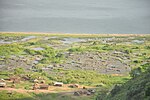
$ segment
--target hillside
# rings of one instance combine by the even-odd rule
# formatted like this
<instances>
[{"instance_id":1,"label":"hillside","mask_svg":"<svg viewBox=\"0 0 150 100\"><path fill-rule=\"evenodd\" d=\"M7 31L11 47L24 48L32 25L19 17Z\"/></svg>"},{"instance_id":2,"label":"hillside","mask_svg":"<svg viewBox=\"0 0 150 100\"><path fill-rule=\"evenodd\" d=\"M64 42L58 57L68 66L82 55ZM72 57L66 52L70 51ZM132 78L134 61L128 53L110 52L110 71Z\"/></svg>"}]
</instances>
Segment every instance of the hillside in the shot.
<instances>
[{"instance_id":1,"label":"hillside","mask_svg":"<svg viewBox=\"0 0 150 100\"><path fill-rule=\"evenodd\" d=\"M140 73L140 75L135 76L130 80L124 84L122 85L115 85L113 89L111 90L109 94L106 95L106 94L102 96L100 95L98 98L98 100L150 100L150 63L146 63L148 64L144 64L146 65L142 67L145 67L146 69L144 72Z\"/></svg>"}]
</instances>

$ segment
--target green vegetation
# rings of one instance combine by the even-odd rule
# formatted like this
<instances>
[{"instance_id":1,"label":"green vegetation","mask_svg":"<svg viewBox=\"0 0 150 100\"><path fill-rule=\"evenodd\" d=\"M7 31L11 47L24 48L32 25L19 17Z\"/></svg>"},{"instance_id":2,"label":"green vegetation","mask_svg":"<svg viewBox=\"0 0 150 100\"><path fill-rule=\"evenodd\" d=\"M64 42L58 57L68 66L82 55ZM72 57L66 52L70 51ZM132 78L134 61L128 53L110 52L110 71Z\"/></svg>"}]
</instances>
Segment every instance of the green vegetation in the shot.
<instances>
[{"instance_id":1,"label":"green vegetation","mask_svg":"<svg viewBox=\"0 0 150 100\"><path fill-rule=\"evenodd\" d=\"M8 91L0 91L0 100L7 100L9 99L14 100L50 100L48 99L57 100L95 100L96 98L99 100L120 100L120 98L123 100L132 100L139 99L144 100L149 100L150 84L149 75L150 71L149 69L150 63L148 63L150 59L150 35L144 36L136 35L130 36L102 35L80 35L76 34L72 35L68 34L21 34L19 33L15 34L4 34L0 34L0 38L3 42L0 42L0 79L8 79L11 77L19 77L21 81L17 83L13 82L7 82L7 86L10 87L15 84L15 89L32 90L35 79L44 80L46 85L53 85L54 82L62 82L66 85L71 84L77 84L85 86L90 87L96 88L98 90L94 95L86 96L73 96L73 93L68 94L60 93L59 87L55 89L57 93L42 93L26 92L20 93L12 91L12 94ZM69 43L63 38L72 38L85 39L85 41Z\"/></svg>"},{"instance_id":2,"label":"green vegetation","mask_svg":"<svg viewBox=\"0 0 150 100\"><path fill-rule=\"evenodd\" d=\"M127 82L122 85L115 85L115 86L111 91L109 94L110 95L102 94L98 96L98 100L120 100L118 99L122 98L122 100L149 100L150 98L150 77L149 79L150 75L150 63L147 63L143 65L142 64L141 68L137 68L133 70L131 75L133 78Z\"/></svg>"},{"instance_id":3,"label":"green vegetation","mask_svg":"<svg viewBox=\"0 0 150 100\"><path fill-rule=\"evenodd\" d=\"M60 63L63 59L64 61L64 57L63 54L58 51L53 49L54 48L48 47L44 47L43 46L44 50L38 50L38 51L30 49L25 49L25 52L30 55L42 55L43 57L43 58L40 62L40 63L45 64L47 64L51 62L54 63Z\"/></svg>"},{"instance_id":4,"label":"green vegetation","mask_svg":"<svg viewBox=\"0 0 150 100\"><path fill-rule=\"evenodd\" d=\"M63 61L64 57L62 53L59 53L59 51L57 51L49 47L48 47L46 48L44 49L46 50L42 50L44 51L40 53L46 58L43 58L41 61L41 63L50 63L48 62L56 63L60 63L62 59Z\"/></svg>"},{"instance_id":5,"label":"green vegetation","mask_svg":"<svg viewBox=\"0 0 150 100\"><path fill-rule=\"evenodd\" d=\"M76 96L78 97L74 96L66 95L62 93L42 93L38 94L34 93L30 92L32 93L28 93L24 94L15 92L11 93L10 93L7 91L0 91L0 99L3 100L93 100L97 97L93 96L92 97L86 96L81 97L83 96Z\"/></svg>"},{"instance_id":6,"label":"green vegetation","mask_svg":"<svg viewBox=\"0 0 150 100\"><path fill-rule=\"evenodd\" d=\"M49 78L55 81L62 81L64 83L75 83L87 85L93 86L97 86L102 84L104 86L112 86L114 84L118 83L122 84L121 83L126 81L130 78L125 76L124 77L122 76L115 76L107 75L99 74L93 71L76 70L68 70L58 69L53 71L57 73L53 76L50 75Z\"/></svg>"},{"instance_id":7,"label":"green vegetation","mask_svg":"<svg viewBox=\"0 0 150 100\"><path fill-rule=\"evenodd\" d=\"M14 74L17 75L24 74L25 72L26 71L22 68L18 68L20 67L14 69Z\"/></svg>"},{"instance_id":8,"label":"green vegetation","mask_svg":"<svg viewBox=\"0 0 150 100\"><path fill-rule=\"evenodd\" d=\"M12 44L7 44L3 45L5 44L0 45L0 56L6 56L15 55L19 54L23 52L23 47L20 45L16 43Z\"/></svg>"},{"instance_id":9,"label":"green vegetation","mask_svg":"<svg viewBox=\"0 0 150 100\"><path fill-rule=\"evenodd\" d=\"M0 91L0 98L1 100L20 100L21 99L21 100L27 100L26 97L32 98L31 95L28 94L18 93L17 92ZM31 100L34 100L34 99L31 99ZM22 99L21 98L22 98ZM25 99L24 99L25 98Z\"/></svg>"}]
</instances>

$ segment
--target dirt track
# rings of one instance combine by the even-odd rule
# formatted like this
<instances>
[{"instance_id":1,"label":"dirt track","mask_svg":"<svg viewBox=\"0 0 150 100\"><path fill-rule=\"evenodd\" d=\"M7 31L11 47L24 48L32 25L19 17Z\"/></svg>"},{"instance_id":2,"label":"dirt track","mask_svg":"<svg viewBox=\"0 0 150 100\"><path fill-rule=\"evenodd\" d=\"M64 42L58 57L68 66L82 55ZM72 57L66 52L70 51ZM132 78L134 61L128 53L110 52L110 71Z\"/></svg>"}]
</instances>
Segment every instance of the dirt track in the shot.
<instances>
[{"instance_id":1,"label":"dirt track","mask_svg":"<svg viewBox=\"0 0 150 100\"><path fill-rule=\"evenodd\" d=\"M23 89L9 88L0 88L0 91L5 90L10 91L8 92L13 92L14 91L20 93L24 93L22 94L31 92L38 93L68 93L66 94L70 93L74 93L72 92L82 89L82 86L79 86L79 88L68 88L69 84L66 85L62 87L60 87L50 86L50 89L48 90L36 89L38 90L29 90ZM95 88L93 87L85 86L88 88Z\"/></svg>"},{"instance_id":2,"label":"dirt track","mask_svg":"<svg viewBox=\"0 0 150 100\"><path fill-rule=\"evenodd\" d=\"M44 90L28 90L22 89L8 88L0 88L0 91L4 90L11 91L9 92L13 91L21 93L26 93L30 92L39 93L54 93L54 91Z\"/></svg>"}]
</instances>

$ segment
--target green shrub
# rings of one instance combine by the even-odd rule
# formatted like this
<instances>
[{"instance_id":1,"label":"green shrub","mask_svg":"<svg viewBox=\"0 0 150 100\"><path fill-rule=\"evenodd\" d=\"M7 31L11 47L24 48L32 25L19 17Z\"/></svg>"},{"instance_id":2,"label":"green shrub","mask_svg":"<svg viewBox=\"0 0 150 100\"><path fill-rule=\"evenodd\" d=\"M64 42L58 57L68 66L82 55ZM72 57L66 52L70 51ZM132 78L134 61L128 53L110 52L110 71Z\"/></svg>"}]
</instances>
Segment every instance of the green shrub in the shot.
<instances>
[{"instance_id":1,"label":"green shrub","mask_svg":"<svg viewBox=\"0 0 150 100\"><path fill-rule=\"evenodd\" d=\"M85 50L81 47L74 47L72 48L71 48L67 51L72 52L81 52Z\"/></svg>"},{"instance_id":2,"label":"green shrub","mask_svg":"<svg viewBox=\"0 0 150 100\"><path fill-rule=\"evenodd\" d=\"M130 72L130 76L134 78L138 76L142 73L142 71L141 67L137 67L139 68L134 69Z\"/></svg>"},{"instance_id":3,"label":"green shrub","mask_svg":"<svg viewBox=\"0 0 150 100\"><path fill-rule=\"evenodd\" d=\"M107 51L112 50L114 49L110 46L112 45L106 45L102 47L102 50L109 50Z\"/></svg>"},{"instance_id":4,"label":"green shrub","mask_svg":"<svg viewBox=\"0 0 150 100\"><path fill-rule=\"evenodd\" d=\"M22 46L21 46L18 44L3 44L5 45L0 45L0 56L3 56L16 55L20 53L24 51L23 50Z\"/></svg>"},{"instance_id":5,"label":"green shrub","mask_svg":"<svg viewBox=\"0 0 150 100\"><path fill-rule=\"evenodd\" d=\"M132 53L132 50L131 49L127 49L123 51L128 54Z\"/></svg>"},{"instance_id":6,"label":"green shrub","mask_svg":"<svg viewBox=\"0 0 150 100\"><path fill-rule=\"evenodd\" d=\"M14 73L15 75L19 75L25 73L25 72L24 68L19 67L14 69Z\"/></svg>"},{"instance_id":7,"label":"green shrub","mask_svg":"<svg viewBox=\"0 0 150 100\"><path fill-rule=\"evenodd\" d=\"M38 53L34 50L28 49L25 49L24 52L26 52L28 54L32 55L36 55Z\"/></svg>"},{"instance_id":8,"label":"green shrub","mask_svg":"<svg viewBox=\"0 0 150 100\"><path fill-rule=\"evenodd\" d=\"M25 86L24 89L29 90L31 89L30 86Z\"/></svg>"},{"instance_id":9,"label":"green shrub","mask_svg":"<svg viewBox=\"0 0 150 100\"><path fill-rule=\"evenodd\" d=\"M113 96L121 90L121 86L119 85L115 85L113 89L111 91L111 95Z\"/></svg>"},{"instance_id":10,"label":"green shrub","mask_svg":"<svg viewBox=\"0 0 150 100\"><path fill-rule=\"evenodd\" d=\"M149 81L146 85L145 94L146 98L148 96L150 96L150 83Z\"/></svg>"},{"instance_id":11,"label":"green shrub","mask_svg":"<svg viewBox=\"0 0 150 100\"><path fill-rule=\"evenodd\" d=\"M150 46L145 46L145 48L149 50L150 48Z\"/></svg>"},{"instance_id":12,"label":"green shrub","mask_svg":"<svg viewBox=\"0 0 150 100\"><path fill-rule=\"evenodd\" d=\"M150 69L150 63L146 63L142 65L141 64L142 72L144 72L149 71Z\"/></svg>"},{"instance_id":13,"label":"green shrub","mask_svg":"<svg viewBox=\"0 0 150 100\"><path fill-rule=\"evenodd\" d=\"M132 62L136 63L140 63L140 61L139 60L135 60Z\"/></svg>"}]
</instances>

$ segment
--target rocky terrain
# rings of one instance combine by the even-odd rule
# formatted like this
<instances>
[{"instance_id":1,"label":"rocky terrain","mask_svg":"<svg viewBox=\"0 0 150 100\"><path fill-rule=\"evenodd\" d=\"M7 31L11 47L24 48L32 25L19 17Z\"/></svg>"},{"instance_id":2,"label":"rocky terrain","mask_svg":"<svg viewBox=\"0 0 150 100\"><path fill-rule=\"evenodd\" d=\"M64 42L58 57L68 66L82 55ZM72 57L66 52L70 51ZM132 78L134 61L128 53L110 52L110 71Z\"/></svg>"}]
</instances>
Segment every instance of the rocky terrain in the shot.
<instances>
[{"instance_id":1,"label":"rocky terrain","mask_svg":"<svg viewBox=\"0 0 150 100\"><path fill-rule=\"evenodd\" d=\"M135 39L137 37L123 38L114 38L116 37L108 38L82 38L58 37L48 37L32 36L27 36L7 37L1 36L1 45L15 43L22 43L34 40L35 39L40 39L37 41L43 45L46 45L53 48L57 50L62 50L61 52L64 56L65 57L65 61L63 63L59 64L49 63L42 69L51 67L52 68L76 69L89 70L98 71L96 72L107 74L125 74L131 71L131 65L132 67L131 60L131 55L123 51L115 50L103 50L103 52L97 51L84 50L86 51L84 52L74 52L67 50L70 48L75 46L78 47L91 47L95 45L91 43L96 43L96 45L100 45L104 46L109 44L111 45L115 45L115 46L120 44L125 45L125 46L130 44L134 45L138 45L142 44L146 41L145 38L139 40ZM43 55L28 55L25 54L21 55L10 55L9 57L3 56L1 56L0 64L0 68L10 70L20 66L30 70L31 69L35 67L33 66L40 64L40 61L44 58ZM28 48L35 51L40 51L44 50L45 49L37 44L37 46L33 44L36 47L28 46L24 46L24 48ZM93 47L93 49L102 49L97 47Z\"/></svg>"}]
</instances>

